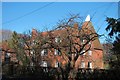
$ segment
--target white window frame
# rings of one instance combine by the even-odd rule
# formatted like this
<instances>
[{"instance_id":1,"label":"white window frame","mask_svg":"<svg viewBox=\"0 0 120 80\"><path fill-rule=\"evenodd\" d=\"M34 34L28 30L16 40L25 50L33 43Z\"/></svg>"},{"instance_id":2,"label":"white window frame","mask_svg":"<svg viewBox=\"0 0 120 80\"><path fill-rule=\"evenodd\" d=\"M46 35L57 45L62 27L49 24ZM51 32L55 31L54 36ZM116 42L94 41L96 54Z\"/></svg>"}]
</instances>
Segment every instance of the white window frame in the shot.
<instances>
[{"instance_id":1,"label":"white window frame","mask_svg":"<svg viewBox=\"0 0 120 80\"><path fill-rule=\"evenodd\" d=\"M9 58L11 54L10 53L6 53L6 56L4 57Z\"/></svg>"},{"instance_id":2,"label":"white window frame","mask_svg":"<svg viewBox=\"0 0 120 80\"><path fill-rule=\"evenodd\" d=\"M47 53L44 51L48 49L44 49L41 51L41 55L41 56L45 56L46 54L47 56L48 52L47 50Z\"/></svg>"},{"instance_id":3,"label":"white window frame","mask_svg":"<svg viewBox=\"0 0 120 80\"><path fill-rule=\"evenodd\" d=\"M56 43L61 42L61 41L60 37L56 37L55 40Z\"/></svg>"},{"instance_id":4,"label":"white window frame","mask_svg":"<svg viewBox=\"0 0 120 80\"><path fill-rule=\"evenodd\" d=\"M10 53L6 53L5 56L5 62L8 63L9 63L11 59L10 60L11 56L10 58L11 54Z\"/></svg>"},{"instance_id":5,"label":"white window frame","mask_svg":"<svg viewBox=\"0 0 120 80\"><path fill-rule=\"evenodd\" d=\"M90 49L88 52L88 55L92 55L92 51Z\"/></svg>"},{"instance_id":6,"label":"white window frame","mask_svg":"<svg viewBox=\"0 0 120 80\"><path fill-rule=\"evenodd\" d=\"M81 61L81 66L80 64L81 68L85 68L85 62L83 61Z\"/></svg>"},{"instance_id":7,"label":"white window frame","mask_svg":"<svg viewBox=\"0 0 120 80\"><path fill-rule=\"evenodd\" d=\"M30 66L34 66L33 61L32 63L31 61Z\"/></svg>"},{"instance_id":8,"label":"white window frame","mask_svg":"<svg viewBox=\"0 0 120 80\"><path fill-rule=\"evenodd\" d=\"M83 38L81 41L81 44L84 44L85 42L85 40Z\"/></svg>"},{"instance_id":9,"label":"white window frame","mask_svg":"<svg viewBox=\"0 0 120 80\"><path fill-rule=\"evenodd\" d=\"M91 42L89 42L89 45L91 45Z\"/></svg>"},{"instance_id":10,"label":"white window frame","mask_svg":"<svg viewBox=\"0 0 120 80\"><path fill-rule=\"evenodd\" d=\"M42 61L41 63L41 67L48 67L47 61Z\"/></svg>"},{"instance_id":11,"label":"white window frame","mask_svg":"<svg viewBox=\"0 0 120 80\"><path fill-rule=\"evenodd\" d=\"M58 42L58 38L56 36L55 41L56 42Z\"/></svg>"},{"instance_id":12,"label":"white window frame","mask_svg":"<svg viewBox=\"0 0 120 80\"><path fill-rule=\"evenodd\" d=\"M41 56L44 56L44 50L41 51Z\"/></svg>"},{"instance_id":13,"label":"white window frame","mask_svg":"<svg viewBox=\"0 0 120 80\"><path fill-rule=\"evenodd\" d=\"M60 55L60 51L59 53L58 49L53 49L55 50L54 53L56 55Z\"/></svg>"},{"instance_id":14,"label":"white window frame","mask_svg":"<svg viewBox=\"0 0 120 80\"><path fill-rule=\"evenodd\" d=\"M88 68L92 68L92 62L88 62Z\"/></svg>"},{"instance_id":15,"label":"white window frame","mask_svg":"<svg viewBox=\"0 0 120 80\"><path fill-rule=\"evenodd\" d=\"M31 44L32 46L35 45L35 40L32 40Z\"/></svg>"},{"instance_id":16,"label":"white window frame","mask_svg":"<svg viewBox=\"0 0 120 80\"><path fill-rule=\"evenodd\" d=\"M33 56L34 52L32 49L30 52Z\"/></svg>"},{"instance_id":17,"label":"white window frame","mask_svg":"<svg viewBox=\"0 0 120 80\"><path fill-rule=\"evenodd\" d=\"M56 69L58 67L60 67L60 62L56 62L55 65Z\"/></svg>"},{"instance_id":18,"label":"white window frame","mask_svg":"<svg viewBox=\"0 0 120 80\"><path fill-rule=\"evenodd\" d=\"M84 45L85 41L84 38L82 42Z\"/></svg>"}]
</instances>

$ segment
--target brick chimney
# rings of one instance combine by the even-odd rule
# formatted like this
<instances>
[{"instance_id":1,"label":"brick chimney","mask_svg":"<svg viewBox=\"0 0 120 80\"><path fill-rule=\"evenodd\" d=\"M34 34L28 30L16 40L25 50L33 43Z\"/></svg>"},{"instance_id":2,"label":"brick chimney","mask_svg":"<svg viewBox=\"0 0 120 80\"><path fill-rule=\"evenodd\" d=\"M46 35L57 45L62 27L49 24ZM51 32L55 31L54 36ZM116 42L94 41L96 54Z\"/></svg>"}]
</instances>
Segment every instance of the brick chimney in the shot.
<instances>
[{"instance_id":1,"label":"brick chimney","mask_svg":"<svg viewBox=\"0 0 120 80\"><path fill-rule=\"evenodd\" d=\"M36 29L32 29L32 37L36 37L37 35L37 30Z\"/></svg>"},{"instance_id":2,"label":"brick chimney","mask_svg":"<svg viewBox=\"0 0 120 80\"><path fill-rule=\"evenodd\" d=\"M32 33L37 33L37 30L36 29L32 29Z\"/></svg>"},{"instance_id":3,"label":"brick chimney","mask_svg":"<svg viewBox=\"0 0 120 80\"><path fill-rule=\"evenodd\" d=\"M75 23L74 23L73 27L76 29L78 29L79 26L77 22Z\"/></svg>"}]
</instances>

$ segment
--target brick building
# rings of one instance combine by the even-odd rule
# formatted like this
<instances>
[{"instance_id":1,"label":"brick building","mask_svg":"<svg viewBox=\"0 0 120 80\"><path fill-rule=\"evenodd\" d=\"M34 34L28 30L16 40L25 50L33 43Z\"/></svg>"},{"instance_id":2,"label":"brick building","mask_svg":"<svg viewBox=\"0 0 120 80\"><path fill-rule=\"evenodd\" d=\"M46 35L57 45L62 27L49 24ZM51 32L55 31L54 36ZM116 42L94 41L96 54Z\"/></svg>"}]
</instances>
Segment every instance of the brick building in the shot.
<instances>
[{"instance_id":1,"label":"brick building","mask_svg":"<svg viewBox=\"0 0 120 80\"><path fill-rule=\"evenodd\" d=\"M94 37L96 34L94 33L96 33L92 24L89 19L89 15L88 17L81 27L79 27L78 23L74 23L71 28L71 26L69 26L61 29L50 31L42 32L41 34L42 40L43 38L46 42L47 40L46 44L42 45L38 52L40 57L38 61L39 65L43 67L50 67L48 66L55 67L63 67L68 63L69 59L70 58L72 62L77 55L76 54L76 53L79 54L79 55L75 61L75 65L73 65L77 68L100 68L100 69L104 68L103 59L103 50L99 40L98 37ZM2 61L6 60L4 56L6 55L6 57L9 56L11 57L11 61L17 61L15 53L10 55L10 54L3 51ZM32 31L32 39L31 39L34 43L34 38L35 40L36 36L37 38L39 33L34 29ZM3 44L2 48L6 49L7 43L8 42L5 42L5 46L3 42ZM34 51L30 50L29 51L30 55L33 55L34 53ZM67 57L70 56L72 56L71 57ZM93 36L94 38L92 39ZM8 50L10 50L9 48ZM14 53L14 49L13 52ZM49 43L51 44L48 44ZM71 44L73 45L70 45ZM79 52L81 53L78 53ZM70 53L72 54L69 54Z\"/></svg>"}]
</instances>

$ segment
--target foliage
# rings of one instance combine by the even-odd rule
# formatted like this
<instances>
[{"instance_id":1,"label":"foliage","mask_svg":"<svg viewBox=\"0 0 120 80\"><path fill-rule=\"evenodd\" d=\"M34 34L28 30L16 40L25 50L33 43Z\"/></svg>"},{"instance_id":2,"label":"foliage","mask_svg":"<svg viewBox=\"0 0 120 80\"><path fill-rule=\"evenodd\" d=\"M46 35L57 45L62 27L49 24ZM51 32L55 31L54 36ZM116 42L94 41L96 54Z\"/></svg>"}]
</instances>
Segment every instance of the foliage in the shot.
<instances>
[{"instance_id":1,"label":"foliage","mask_svg":"<svg viewBox=\"0 0 120 80\"><path fill-rule=\"evenodd\" d=\"M115 58L114 59L110 61L111 68L120 68L120 64L119 66L120 60L120 48L119 50L120 46L120 18L118 19L111 18L107 18L106 21L108 22L108 26L106 28L107 31L111 30L110 31L108 35L112 38L114 35L116 39L114 40L113 44L113 48L111 49L113 52L113 56L115 56Z\"/></svg>"},{"instance_id":2,"label":"foliage","mask_svg":"<svg viewBox=\"0 0 120 80\"><path fill-rule=\"evenodd\" d=\"M108 18L107 16L106 21L108 22L108 26L106 27L106 31L109 31L110 30L109 34L107 35L112 36L115 34L116 34L120 32L120 26L119 28L120 24L120 19Z\"/></svg>"}]
</instances>

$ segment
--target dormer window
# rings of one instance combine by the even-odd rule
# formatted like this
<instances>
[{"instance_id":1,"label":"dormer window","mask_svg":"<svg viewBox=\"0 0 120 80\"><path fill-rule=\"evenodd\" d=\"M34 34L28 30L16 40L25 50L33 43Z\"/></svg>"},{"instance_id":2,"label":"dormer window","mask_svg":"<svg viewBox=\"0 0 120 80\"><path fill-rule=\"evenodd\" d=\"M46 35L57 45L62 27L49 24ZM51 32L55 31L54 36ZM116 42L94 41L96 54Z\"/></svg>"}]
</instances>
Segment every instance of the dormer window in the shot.
<instances>
[{"instance_id":1,"label":"dormer window","mask_svg":"<svg viewBox=\"0 0 120 80\"><path fill-rule=\"evenodd\" d=\"M56 43L62 42L61 41L60 37L56 37L55 40Z\"/></svg>"},{"instance_id":2,"label":"dormer window","mask_svg":"<svg viewBox=\"0 0 120 80\"><path fill-rule=\"evenodd\" d=\"M43 49L41 52L41 56L44 56L48 54L48 50L47 49Z\"/></svg>"},{"instance_id":3,"label":"dormer window","mask_svg":"<svg viewBox=\"0 0 120 80\"><path fill-rule=\"evenodd\" d=\"M85 39L81 39L81 44L84 44L85 43Z\"/></svg>"}]
</instances>

